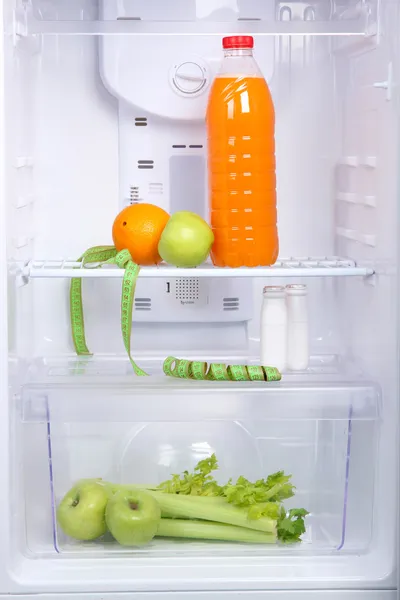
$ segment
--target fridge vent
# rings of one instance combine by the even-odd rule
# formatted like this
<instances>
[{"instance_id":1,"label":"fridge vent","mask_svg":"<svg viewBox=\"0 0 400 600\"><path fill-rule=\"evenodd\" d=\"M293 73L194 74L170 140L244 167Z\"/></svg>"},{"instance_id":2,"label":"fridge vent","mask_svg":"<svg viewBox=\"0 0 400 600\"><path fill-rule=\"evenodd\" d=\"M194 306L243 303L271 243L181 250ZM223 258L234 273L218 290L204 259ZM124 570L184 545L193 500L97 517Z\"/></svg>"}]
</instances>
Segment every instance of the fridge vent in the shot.
<instances>
[{"instance_id":1,"label":"fridge vent","mask_svg":"<svg viewBox=\"0 0 400 600\"><path fill-rule=\"evenodd\" d=\"M161 183L150 183L149 186L149 194L154 195L162 195L163 193L163 184Z\"/></svg>"},{"instance_id":2,"label":"fridge vent","mask_svg":"<svg viewBox=\"0 0 400 600\"><path fill-rule=\"evenodd\" d=\"M154 161L150 160L139 160L138 163L138 169L153 169L154 167Z\"/></svg>"},{"instance_id":3,"label":"fridge vent","mask_svg":"<svg viewBox=\"0 0 400 600\"><path fill-rule=\"evenodd\" d=\"M135 204L139 202L140 201L139 196L139 187L135 186L131 186L130 189L130 196L129 200L130 204Z\"/></svg>"},{"instance_id":4,"label":"fridge vent","mask_svg":"<svg viewBox=\"0 0 400 600\"><path fill-rule=\"evenodd\" d=\"M187 279L178 279L176 282L176 299L182 302L193 302L199 300L199 279L195 278L189 278Z\"/></svg>"},{"instance_id":5,"label":"fridge vent","mask_svg":"<svg viewBox=\"0 0 400 600\"><path fill-rule=\"evenodd\" d=\"M239 298L224 298L223 301L223 310L226 311L235 311L239 310L240 302L239 303Z\"/></svg>"},{"instance_id":6,"label":"fridge vent","mask_svg":"<svg viewBox=\"0 0 400 600\"><path fill-rule=\"evenodd\" d=\"M191 149L202 149L204 146L201 144L192 144L188 146L183 144L175 144L171 146L174 149L184 149L188 147Z\"/></svg>"},{"instance_id":7,"label":"fridge vent","mask_svg":"<svg viewBox=\"0 0 400 600\"><path fill-rule=\"evenodd\" d=\"M151 302L152 304L151 298L136 298L135 301L135 310L138 311L150 311L151 309Z\"/></svg>"},{"instance_id":8,"label":"fridge vent","mask_svg":"<svg viewBox=\"0 0 400 600\"><path fill-rule=\"evenodd\" d=\"M147 127L147 118L143 117L137 117L139 118L135 118L135 126L138 127Z\"/></svg>"}]
</instances>

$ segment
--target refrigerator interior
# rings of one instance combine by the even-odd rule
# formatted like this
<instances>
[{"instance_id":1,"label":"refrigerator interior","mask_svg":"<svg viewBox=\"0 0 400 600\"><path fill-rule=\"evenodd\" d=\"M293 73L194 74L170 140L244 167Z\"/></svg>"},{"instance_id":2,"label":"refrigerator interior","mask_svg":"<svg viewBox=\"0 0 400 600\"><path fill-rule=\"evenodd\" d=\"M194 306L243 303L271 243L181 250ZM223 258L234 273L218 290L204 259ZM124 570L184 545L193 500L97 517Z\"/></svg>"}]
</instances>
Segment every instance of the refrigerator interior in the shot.
<instances>
[{"instance_id":1,"label":"refrigerator interior","mask_svg":"<svg viewBox=\"0 0 400 600\"><path fill-rule=\"evenodd\" d=\"M8 382L4 379L0 438L3 470L8 472L0 505L9 518L4 525L2 592L168 591L394 587L398 397L398 285L397 281L398 195L398 43L399 5L393 0L327 1L195 0L7 0L3 3L4 93L2 236L7 238ZM117 212L130 203L148 201L173 212L186 208L207 217L205 110L209 88L222 55L221 38L226 32L255 34L255 56L269 84L275 102L280 253L278 276L270 268L247 276L216 276L211 267L194 272L144 268L138 282L132 332L132 356L152 377L136 378L127 359L120 333L121 276L110 276L106 269L82 275L86 334L93 357L75 357L70 334L69 287L77 258L90 246L111 244L111 226ZM142 549L125 549L108 539L84 544L68 539L56 525L55 506L79 478L98 477L118 483L159 483L214 452L218 455L220 482L243 475L253 480L282 469L292 474L297 490L293 503L310 511L303 543L295 546L255 546L240 544L156 540ZM302 373L285 373L281 382L268 385L252 383L186 382L162 377L162 361L167 355L233 364L258 364L261 290L270 284L308 284L311 345L310 367Z\"/></svg>"}]
</instances>

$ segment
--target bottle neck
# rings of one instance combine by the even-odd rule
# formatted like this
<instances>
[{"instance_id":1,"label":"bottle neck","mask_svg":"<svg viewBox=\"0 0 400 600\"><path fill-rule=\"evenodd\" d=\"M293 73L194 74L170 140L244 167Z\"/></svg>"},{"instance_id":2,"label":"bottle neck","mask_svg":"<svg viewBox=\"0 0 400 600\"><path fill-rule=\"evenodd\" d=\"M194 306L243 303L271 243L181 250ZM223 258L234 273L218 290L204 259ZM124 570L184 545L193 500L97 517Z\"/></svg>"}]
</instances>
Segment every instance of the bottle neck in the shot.
<instances>
[{"instance_id":1,"label":"bottle neck","mask_svg":"<svg viewBox=\"0 0 400 600\"><path fill-rule=\"evenodd\" d=\"M225 58L238 57L252 57L253 53L252 49L225 49L224 52L224 56Z\"/></svg>"},{"instance_id":2,"label":"bottle neck","mask_svg":"<svg viewBox=\"0 0 400 600\"><path fill-rule=\"evenodd\" d=\"M231 76L258 77L263 77L254 58L252 49L226 49L224 52L224 56L218 76L221 77Z\"/></svg>"}]
</instances>

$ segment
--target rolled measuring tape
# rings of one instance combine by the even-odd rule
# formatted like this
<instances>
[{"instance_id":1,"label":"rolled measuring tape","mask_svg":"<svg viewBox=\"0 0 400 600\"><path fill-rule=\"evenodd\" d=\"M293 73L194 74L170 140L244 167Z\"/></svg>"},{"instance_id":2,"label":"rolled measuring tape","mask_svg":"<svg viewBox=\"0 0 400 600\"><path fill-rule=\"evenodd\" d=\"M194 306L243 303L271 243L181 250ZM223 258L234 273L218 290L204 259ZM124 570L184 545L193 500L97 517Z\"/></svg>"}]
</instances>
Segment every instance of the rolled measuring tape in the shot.
<instances>
[{"instance_id":1,"label":"rolled measuring tape","mask_svg":"<svg viewBox=\"0 0 400 600\"><path fill-rule=\"evenodd\" d=\"M282 377L278 369L274 367L262 366L230 365L215 363L199 362L180 359L173 357L168 357L165 361L163 367L164 373L168 376L176 378L209 381L268 381L266 382L280 381Z\"/></svg>"}]
</instances>

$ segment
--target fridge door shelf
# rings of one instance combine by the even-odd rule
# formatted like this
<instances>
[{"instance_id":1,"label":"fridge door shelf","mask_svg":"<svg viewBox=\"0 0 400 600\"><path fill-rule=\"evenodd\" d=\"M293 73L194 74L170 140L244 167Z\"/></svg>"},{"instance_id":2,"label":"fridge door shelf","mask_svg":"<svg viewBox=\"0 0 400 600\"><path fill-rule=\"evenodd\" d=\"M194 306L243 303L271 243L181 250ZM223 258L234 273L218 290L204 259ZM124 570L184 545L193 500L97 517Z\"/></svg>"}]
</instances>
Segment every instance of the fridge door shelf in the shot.
<instances>
[{"instance_id":1,"label":"fridge door shelf","mask_svg":"<svg viewBox=\"0 0 400 600\"><path fill-rule=\"evenodd\" d=\"M116 555L174 557L180 554L187 556L255 556L269 558L281 553L292 556L367 553L373 536L374 483L380 415L380 390L374 383L289 383L267 384L199 382L178 381L166 378L141 378L118 384L91 381L83 377L70 384L31 384L23 387L20 402L20 425L23 429L22 470L25 504L17 518L26 520L25 550L33 556L61 554L65 557L104 558ZM310 511L303 544L291 546L258 546L224 543L154 540L148 547L124 549L108 538L92 543L77 542L66 537L57 525L56 508L65 493L81 478L99 478L118 484L145 483L155 485L186 469L192 471L196 463L215 452L220 464L216 476L220 483L243 475L253 481L279 470L292 474L297 494L285 503L287 507L303 507Z\"/></svg>"},{"instance_id":2,"label":"fridge door shelf","mask_svg":"<svg viewBox=\"0 0 400 600\"><path fill-rule=\"evenodd\" d=\"M350 276L369 277L374 275L374 269L369 266L360 266L354 260L334 256L332 257L297 257L281 258L272 267L238 268L217 268L210 264L205 264L194 269L178 268L163 264L157 267L142 267L139 276L147 278L162 277L189 277L216 278L227 277L231 278L268 277L291 277L346 277ZM20 273L24 282L37 278L123 278L124 271L112 265L105 265L99 268L94 265L83 267L81 263L70 260L33 260L20 267Z\"/></svg>"}]
</instances>

